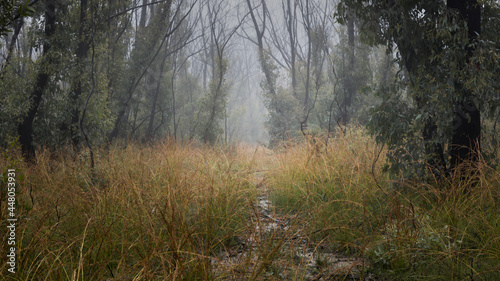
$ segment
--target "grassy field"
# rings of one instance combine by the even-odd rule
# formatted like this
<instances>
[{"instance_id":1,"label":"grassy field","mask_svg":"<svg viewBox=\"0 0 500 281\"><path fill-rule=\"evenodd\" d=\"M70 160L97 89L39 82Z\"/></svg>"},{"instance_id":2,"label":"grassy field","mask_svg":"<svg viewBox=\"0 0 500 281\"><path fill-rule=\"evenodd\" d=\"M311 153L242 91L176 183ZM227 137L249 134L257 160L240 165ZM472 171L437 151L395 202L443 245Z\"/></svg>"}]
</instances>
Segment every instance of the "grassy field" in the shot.
<instances>
[{"instance_id":1,"label":"grassy field","mask_svg":"<svg viewBox=\"0 0 500 281\"><path fill-rule=\"evenodd\" d=\"M7 242L0 248L1 276L7 280L389 280L500 280L500 170L482 165L475 175L473 188L454 177L445 181L424 184L393 180L382 171L384 150L359 129L329 140L328 146L318 140L287 144L282 148L271 151L261 146L239 145L216 148L193 144L182 145L166 142L148 146L131 145L96 151L96 167L90 170L87 154L39 152L36 165L28 165L21 161L17 150L5 151L0 163L2 172L15 167L17 184L16 274L7 273ZM7 228L7 178L4 172L0 205L1 229ZM7 232L1 231L2 240L7 241Z\"/></svg>"}]
</instances>

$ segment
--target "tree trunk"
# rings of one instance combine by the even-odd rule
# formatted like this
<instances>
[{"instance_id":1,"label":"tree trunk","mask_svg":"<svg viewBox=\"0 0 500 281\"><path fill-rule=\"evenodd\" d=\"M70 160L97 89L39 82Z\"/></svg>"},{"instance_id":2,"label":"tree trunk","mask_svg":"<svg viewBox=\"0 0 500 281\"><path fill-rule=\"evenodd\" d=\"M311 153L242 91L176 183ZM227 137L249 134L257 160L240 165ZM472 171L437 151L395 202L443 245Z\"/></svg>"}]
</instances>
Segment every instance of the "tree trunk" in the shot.
<instances>
[{"instance_id":1,"label":"tree trunk","mask_svg":"<svg viewBox=\"0 0 500 281\"><path fill-rule=\"evenodd\" d=\"M160 90L164 68L166 61L167 57L166 55L163 59L161 64L156 87L153 93L151 110L148 127L146 133L146 140L152 141L151 140L153 139L154 135L154 120L156 108L156 104L157 104L160 91Z\"/></svg>"},{"instance_id":2,"label":"tree trunk","mask_svg":"<svg viewBox=\"0 0 500 281\"><path fill-rule=\"evenodd\" d=\"M78 74L83 74L85 69L84 64L87 57L90 46L90 34L87 19L88 0L80 0L80 23L78 35L79 40L76 52L76 65ZM75 148L78 148L80 141L80 136L78 132L80 115L79 105L80 105L79 99L83 91L83 87L81 79L81 75L77 75L75 85L70 97L73 107L71 113L71 123L69 127L71 136L72 143Z\"/></svg>"},{"instance_id":3,"label":"tree trunk","mask_svg":"<svg viewBox=\"0 0 500 281\"><path fill-rule=\"evenodd\" d=\"M427 120L424 126L423 135L425 150L427 159L426 161L428 168L430 168L432 173L437 176L445 174L446 166L444 155L444 151L442 143L435 142L435 138L437 133L438 126L431 120Z\"/></svg>"},{"instance_id":4,"label":"tree trunk","mask_svg":"<svg viewBox=\"0 0 500 281\"><path fill-rule=\"evenodd\" d=\"M137 73L131 71L130 76L130 86L126 95L122 100L113 129L112 130L108 137L108 142L112 141L119 136L120 130L123 125L128 118L129 102L132 98L134 92L138 83L138 80L136 80ZM139 25L136 30L135 39L136 43L134 48L131 52L136 52L139 48L143 47L145 27L146 27L147 6L148 0L142 0L141 17L139 21ZM139 69L141 66L134 66L133 69ZM138 79L140 80L143 76L142 74ZM146 66L146 70L147 68L150 66Z\"/></svg>"},{"instance_id":5,"label":"tree trunk","mask_svg":"<svg viewBox=\"0 0 500 281\"><path fill-rule=\"evenodd\" d=\"M450 169L454 169L464 162L473 165L479 160L481 127L481 119L480 112L471 98L472 94L456 82L456 89L459 94L463 94L464 99L456 105L450 153L451 157ZM448 0L447 4L449 8L458 10L461 18L467 22L469 43L472 43L481 32L481 13L480 4L475 0ZM467 49L467 61L464 62L464 65L468 63L473 54L473 48L469 46Z\"/></svg>"},{"instance_id":6,"label":"tree trunk","mask_svg":"<svg viewBox=\"0 0 500 281\"><path fill-rule=\"evenodd\" d=\"M13 23L14 29L14 31L9 44L8 46L7 57L3 66L2 65L2 69L7 66L10 62L14 48L14 47L16 43L21 29L24 24L24 19L25 18L21 17L19 19L14 21ZM0 81L3 81L3 73L0 73Z\"/></svg>"},{"instance_id":7,"label":"tree trunk","mask_svg":"<svg viewBox=\"0 0 500 281\"><path fill-rule=\"evenodd\" d=\"M293 94L295 98L298 98L297 93L297 88L296 67L296 52L297 54L296 47L297 36L296 27L296 3L294 3L293 8L293 13L292 8L291 1L287 0L287 11L288 16L287 27L289 38L291 57L290 65L291 69L292 87Z\"/></svg>"},{"instance_id":8,"label":"tree trunk","mask_svg":"<svg viewBox=\"0 0 500 281\"><path fill-rule=\"evenodd\" d=\"M345 96L344 94L343 108L342 117L341 115L343 125L347 125L350 121L349 110L352 104L352 100L355 93L355 83L354 79L355 63L355 52L354 29L354 20L352 12L347 23L348 47L348 51L347 66L344 70L345 74L344 82Z\"/></svg>"},{"instance_id":9,"label":"tree trunk","mask_svg":"<svg viewBox=\"0 0 500 281\"><path fill-rule=\"evenodd\" d=\"M307 121L309 113L309 102L310 96L309 98L310 78L311 66L312 44L312 40L311 35L312 29L311 24L309 18L309 4L306 0L306 10L307 15L306 20L307 29L308 47L307 55L306 70L305 93L304 100L304 116L305 120L301 125L302 132L308 134L308 125Z\"/></svg>"},{"instance_id":10,"label":"tree trunk","mask_svg":"<svg viewBox=\"0 0 500 281\"><path fill-rule=\"evenodd\" d=\"M42 66L36 80L36 84L30 96L32 104L26 116L24 116L23 120L18 127L19 140L21 144L23 156L28 160L32 160L35 156L35 150L33 144L33 122L42 99L43 93L48 84L50 77L45 64L49 63L49 59L47 57L51 47L51 38L55 31L55 0L45 0L45 24L44 33L45 39L43 45L43 51L41 61Z\"/></svg>"},{"instance_id":11,"label":"tree trunk","mask_svg":"<svg viewBox=\"0 0 500 281\"><path fill-rule=\"evenodd\" d=\"M480 148L481 122L480 112L476 107L472 100L467 100L462 103L456 105L453 133L450 152L451 158L450 168L453 169L457 168L463 163L473 165L478 162L479 158Z\"/></svg>"}]
</instances>

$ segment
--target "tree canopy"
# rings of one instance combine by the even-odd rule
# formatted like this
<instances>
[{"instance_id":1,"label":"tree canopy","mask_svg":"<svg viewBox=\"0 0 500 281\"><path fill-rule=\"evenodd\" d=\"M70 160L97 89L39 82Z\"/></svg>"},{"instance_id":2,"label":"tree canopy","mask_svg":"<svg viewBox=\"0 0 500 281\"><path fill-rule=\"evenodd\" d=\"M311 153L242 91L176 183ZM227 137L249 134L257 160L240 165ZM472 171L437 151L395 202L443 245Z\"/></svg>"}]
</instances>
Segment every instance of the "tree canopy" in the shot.
<instances>
[{"instance_id":1,"label":"tree canopy","mask_svg":"<svg viewBox=\"0 0 500 281\"><path fill-rule=\"evenodd\" d=\"M387 143L391 149L390 156L393 170L416 172L412 169L407 169L410 163L425 164L418 159L424 159L437 172L441 173L454 168L466 161L476 162L481 150L481 119L492 118L497 112L500 98L498 80L499 68L498 35L490 31L499 29L498 15L499 9L498 4L493 1L412 1L346 1L339 2L338 17L343 24L353 15L361 22L363 38L368 43L374 45L385 45L389 51L395 51L395 58L400 67L395 82L389 87L379 87L376 92L384 101L374 109L371 119L371 127L380 142Z\"/></svg>"}]
</instances>

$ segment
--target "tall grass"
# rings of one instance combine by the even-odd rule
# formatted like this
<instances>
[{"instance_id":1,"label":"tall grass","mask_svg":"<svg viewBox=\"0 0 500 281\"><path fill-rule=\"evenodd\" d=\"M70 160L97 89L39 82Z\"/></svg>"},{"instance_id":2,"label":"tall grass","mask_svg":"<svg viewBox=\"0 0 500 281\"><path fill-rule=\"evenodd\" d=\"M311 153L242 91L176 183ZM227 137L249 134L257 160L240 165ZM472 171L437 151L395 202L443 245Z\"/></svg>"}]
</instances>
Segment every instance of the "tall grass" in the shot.
<instances>
[{"instance_id":1,"label":"tall grass","mask_svg":"<svg viewBox=\"0 0 500 281\"><path fill-rule=\"evenodd\" d=\"M340 133L326 143L313 138L286 144L275 153L260 146L238 145L220 148L189 144L183 145L166 142L145 147L134 144L97 151L95 168L91 169L85 152L79 155L66 152L39 151L36 165L28 165L19 160L19 152L8 152L12 159L0 159L0 167L3 172L8 165L15 167L18 175L16 246L18 261L16 274L7 274L6 245L0 248L0 269L5 279L18 280L332 280L351 278L362 280L370 276L385 280L500 280L500 171L482 163L467 176L458 174L446 179L423 182L395 181L382 171L385 151L361 129L351 128L344 134ZM6 229L5 177L2 181L0 228ZM270 197L271 205L266 209L259 203Z\"/></svg>"},{"instance_id":2,"label":"tall grass","mask_svg":"<svg viewBox=\"0 0 500 281\"><path fill-rule=\"evenodd\" d=\"M256 191L246 176L251 165L244 161L236 163L237 154L212 148L168 143L161 143L146 148L132 144L124 149L116 147L106 151L99 151L95 168L91 170L84 156L75 159L67 153L55 155L43 150L38 155L36 165L17 164L18 174L23 173L25 178L18 186L18 213L17 246L18 256L17 273L3 276L17 280L174 280L214 279L233 275L231 267L222 272L216 261L219 253L241 244L241 237L247 235L249 217L253 216L251 207L256 197ZM1 274L6 273L6 247L1 247ZM5 227L5 212L2 212L2 228ZM2 167L9 164L3 159Z\"/></svg>"},{"instance_id":3,"label":"tall grass","mask_svg":"<svg viewBox=\"0 0 500 281\"><path fill-rule=\"evenodd\" d=\"M280 212L298 214L303 218L305 232L308 238L319 246L315 248L316 252L330 252L354 257L361 262L358 268L361 272L360 279L369 274L390 280L500 280L500 169L493 170L483 163L467 177L457 174L448 179L427 183L390 180L382 171L384 151L379 157L380 147L360 129L352 128L345 134L340 133L326 145L318 139L311 139L303 143L292 144L278 155L279 163L276 169L268 174L271 196Z\"/></svg>"}]
</instances>

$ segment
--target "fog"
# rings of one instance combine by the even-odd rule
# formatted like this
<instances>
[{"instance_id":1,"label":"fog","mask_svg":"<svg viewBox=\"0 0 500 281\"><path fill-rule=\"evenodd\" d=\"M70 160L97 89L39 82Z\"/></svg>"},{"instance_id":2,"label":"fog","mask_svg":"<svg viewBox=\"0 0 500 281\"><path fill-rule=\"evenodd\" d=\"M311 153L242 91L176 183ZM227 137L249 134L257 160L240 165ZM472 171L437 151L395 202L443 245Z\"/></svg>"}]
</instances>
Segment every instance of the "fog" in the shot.
<instances>
[{"instance_id":1,"label":"fog","mask_svg":"<svg viewBox=\"0 0 500 281\"><path fill-rule=\"evenodd\" d=\"M417 79L412 65L421 65L438 59L425 53L426 47L410 46L410 51L404 49L409 43L396 38L390 22L383 9L376 13L366 13L363 7L338 1L272 0L133 0L100 1L96 0L48 0L31 3L31 15L8 22L1 43L2 101L0 139L5 147L18 135L23 150L32 152L39 146L58 147L70 144L78 149L95 145L132 140L142 142L171 139L179 142L196 141L213 144L245 142L273 146L279 142L309 136L333 136L338 130L345 131L348 126L365 126L373 119L372 111L392 99L383 95L401 96L407 113L428 110L416 104L412 88ZM430 3L410 8L407 21L425 25L408 32L425 34L427 26L444 7L443 3ZM453 111L448 111L440 120L453 118ZM421 54L422 62L408 59ZM405 116L410 123L419 115ZM493 10L485 18L496 18ZM434 53L449 49L439 47ZM445 129L436 133L443 135Z\"/></svg>"}]
</instances>

